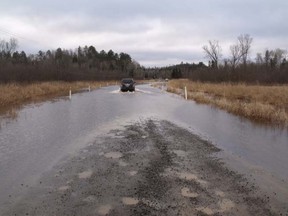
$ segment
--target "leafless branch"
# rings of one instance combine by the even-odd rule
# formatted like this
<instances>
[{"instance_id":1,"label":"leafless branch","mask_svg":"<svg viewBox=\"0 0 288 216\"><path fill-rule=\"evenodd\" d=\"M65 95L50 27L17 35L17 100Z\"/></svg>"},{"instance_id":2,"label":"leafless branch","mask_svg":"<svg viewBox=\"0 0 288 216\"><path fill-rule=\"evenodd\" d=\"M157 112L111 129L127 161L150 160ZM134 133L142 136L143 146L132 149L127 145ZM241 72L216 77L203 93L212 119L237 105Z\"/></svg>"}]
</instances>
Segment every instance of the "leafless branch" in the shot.
<instances>
[{"instance_id":1,"label":"leafless branch","mask_svg":"<svg viewBox=\"0 0 288 216\"><path fill-rule=\"evenodd\" d=\"M209 39L209 45L207 45L203 46L203 49L206 54L206 58L207 57L213 62L214 62L216 67L218 67L218 63L220 58L221 58L221 54L222 50L220 44L219 46L219 42L214 40L215 41L210 41Z\"/></svg>"}]
</instances>

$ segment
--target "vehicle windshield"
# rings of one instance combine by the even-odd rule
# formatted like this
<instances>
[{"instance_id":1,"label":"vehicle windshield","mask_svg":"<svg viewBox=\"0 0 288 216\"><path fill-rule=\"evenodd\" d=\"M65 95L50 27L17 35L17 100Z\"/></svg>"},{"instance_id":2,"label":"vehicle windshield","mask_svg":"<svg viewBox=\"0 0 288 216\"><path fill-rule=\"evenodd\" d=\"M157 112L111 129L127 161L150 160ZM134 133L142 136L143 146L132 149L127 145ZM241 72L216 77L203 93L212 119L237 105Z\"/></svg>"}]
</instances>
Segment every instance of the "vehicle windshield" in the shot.
<instances>
[{"instance_id":1,"label":"vehicle windshield","mask_svg":"<svg viewBox=\"0 0 288 216\"><path fill-rule=\"evenodd\" d=\"M133 79L124 79L123 78L122 83L128 84L133 83Z\"/></svg>"}]
</instances>

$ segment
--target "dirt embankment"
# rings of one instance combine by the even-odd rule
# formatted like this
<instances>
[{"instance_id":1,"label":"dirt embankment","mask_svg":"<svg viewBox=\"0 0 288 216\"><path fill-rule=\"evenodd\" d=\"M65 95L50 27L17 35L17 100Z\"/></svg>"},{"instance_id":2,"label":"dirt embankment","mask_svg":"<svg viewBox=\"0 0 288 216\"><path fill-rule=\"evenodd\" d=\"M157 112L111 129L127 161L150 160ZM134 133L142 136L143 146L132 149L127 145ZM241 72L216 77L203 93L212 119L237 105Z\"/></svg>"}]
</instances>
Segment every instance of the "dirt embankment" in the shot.
<instances>
[{"instance_id":1,"label":"dirt embankment","mask_svg":"<svg viewBox=\"0 0 288 216\"><path fill-rule=\"evenodd\" d=\"M186 215L274 215L268 197L259 197L255 186L240 175L226 168L224 164L212 154L219 150L208 142L202 140L188 131L178 127L166 121L148 120L126 126L123 130L114 130L105 136L99 137L88 147L84 149L76 156L64 160L50 172L45 174L36 186L32 187L26 197L22 197L6 215L78 215L161 215L165 216ZM18 198L10 197L11 201Z\"/></svg>"}]
</instances>

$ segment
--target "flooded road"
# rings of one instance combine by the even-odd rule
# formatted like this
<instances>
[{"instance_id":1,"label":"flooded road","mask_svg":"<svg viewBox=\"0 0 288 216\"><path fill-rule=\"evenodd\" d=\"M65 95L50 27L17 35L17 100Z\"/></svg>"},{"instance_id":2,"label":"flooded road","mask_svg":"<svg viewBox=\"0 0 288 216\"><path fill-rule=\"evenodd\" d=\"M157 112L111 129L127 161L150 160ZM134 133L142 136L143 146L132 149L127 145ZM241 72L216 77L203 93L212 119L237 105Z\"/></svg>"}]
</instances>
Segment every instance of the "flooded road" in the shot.
<instances>
[{"instance_id":1,"label":"flooded road","mask_svg":"<svg viewBox=\"0 0 288 216\"><path fill-rule=\"evenodd\" d=\"M117 86L104 88L87 93L75 94L70 101L64 98L40 104L28 106L21 110L16 119L1 118L0 141L0 214L10 208L36 185L41 184L41 177L62 161L66 161L78 155L80 150L85 148L95 142L98 137L110 131L125 127L125 125L150 118L169 121L183 127L209 141L223 151L216 154L223 159L231 169L237 170L262 187L272 200L278 201L277 204L286 209L288 197L288 156L288 130L274 128L254 124L249 121L242 119L205 105L199 105L191 101L186 101L179 97L145 85L140 85L135 93L120 93ZM108 152L105 157L119 158L123 156L118 152ZM79 178L88 176L93 174L89 170L79 174ZM192 196L187 188L182 188L184 194ZM135 202L124 197L124 202ZM64 191L68 188L64 186L59 189ZM135 176L133 169L130 174ZM105 212L105 206L101 209Z\"/></svg>"}]
</instances>

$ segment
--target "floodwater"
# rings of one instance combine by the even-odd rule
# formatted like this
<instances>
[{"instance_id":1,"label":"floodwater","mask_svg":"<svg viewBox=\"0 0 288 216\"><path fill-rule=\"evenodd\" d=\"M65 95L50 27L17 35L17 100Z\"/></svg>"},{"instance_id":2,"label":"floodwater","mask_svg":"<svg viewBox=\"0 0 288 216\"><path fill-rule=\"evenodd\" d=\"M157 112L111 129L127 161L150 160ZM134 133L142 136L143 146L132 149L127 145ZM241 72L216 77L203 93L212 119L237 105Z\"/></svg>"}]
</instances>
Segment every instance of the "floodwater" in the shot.
<instances>
[{"instance_id":1,"label":"floodwater","mask_svg":"<svg viewBox=\"0 0 288 216\"><path fill-rule=\"evenodd\" d=\"M15 119L0 117L0 213L10 206L11 196L16 200L25 194L27 190L38 182L42 174L50 170L53 166L62 161L77 154L79 150L93 143L99 134L124 126L128 123L147 118L164 119L175 123L210 141L223 150L218 156L223 158L230 167L238 170L254 180L268 192L275 193L275 199L288 200L288 130L255 124L243 119L206 105L200 105L190 101L186 101L178 96L153 88L148 85L140 85L135 93L120 93L117 86L107 87L94 91L72 95L72 99L64 98L46 102L36 105L30 105L23 108ZM104 156L118 159L122 156L117 152L113 152ZM79 177L88 178L93 174L89 171L84 171ZM105 206L98 211L104 214L110 210L110 206ZM191 194L186 189L183 194ZM177 152L181 155L186 152Z\"/></svg>"}]
</instances>

